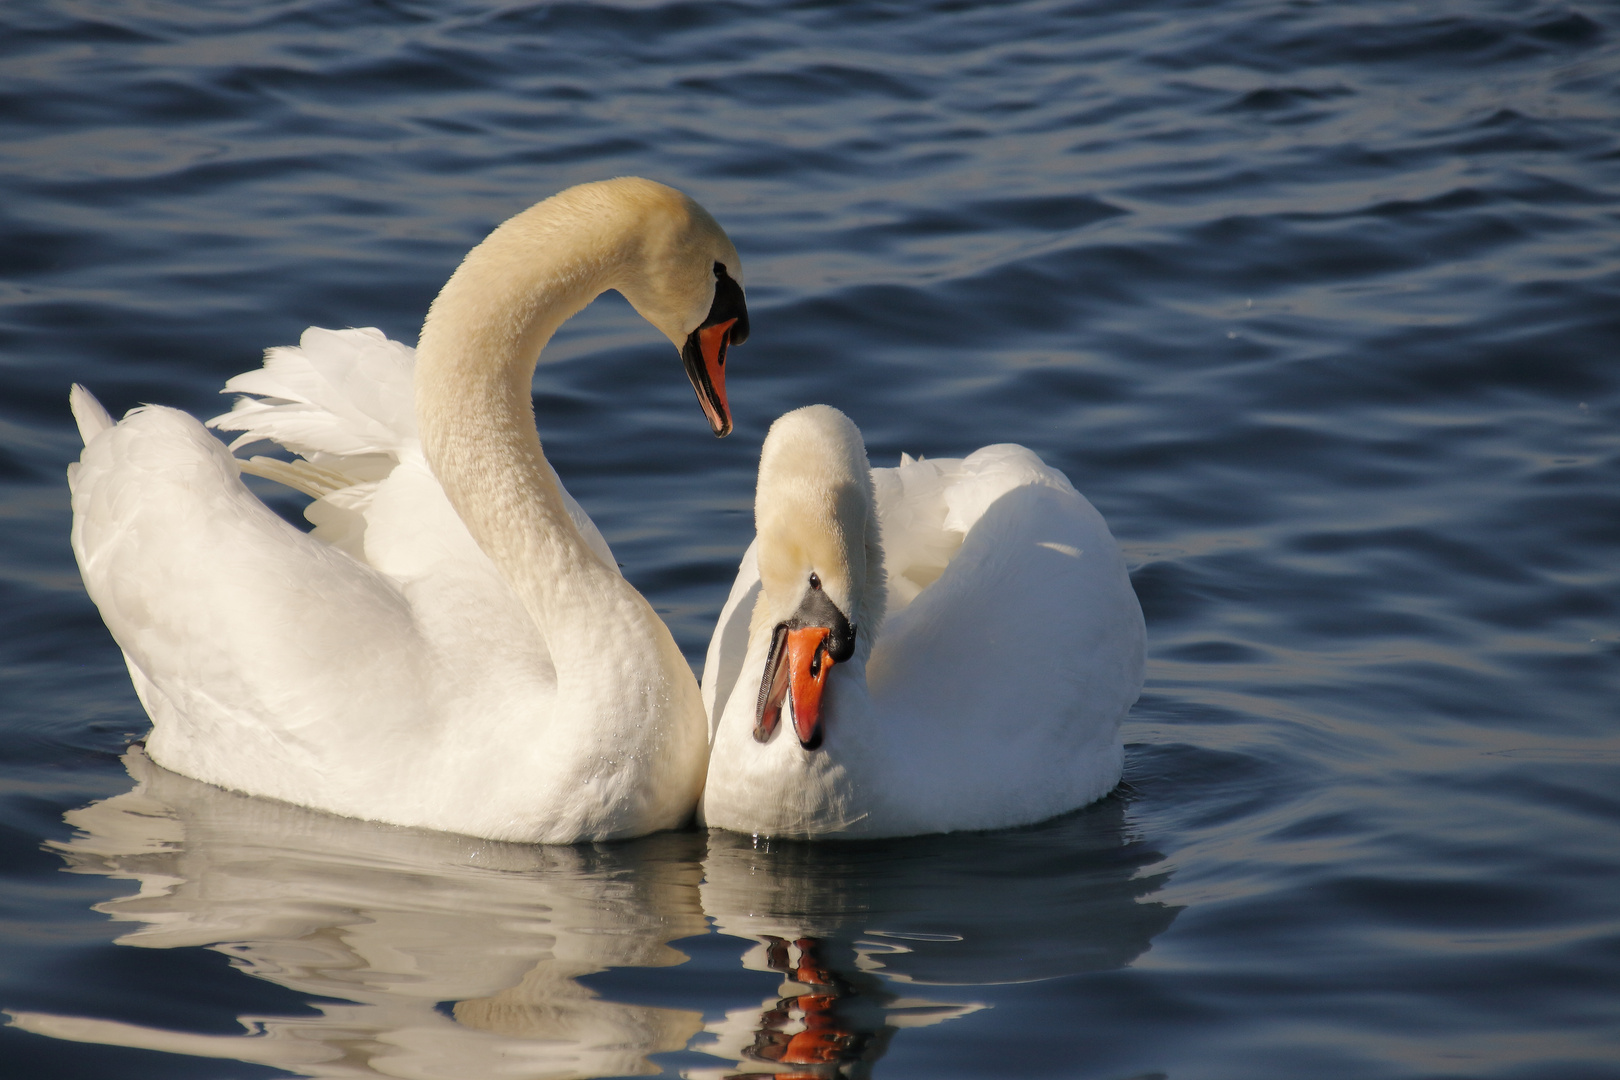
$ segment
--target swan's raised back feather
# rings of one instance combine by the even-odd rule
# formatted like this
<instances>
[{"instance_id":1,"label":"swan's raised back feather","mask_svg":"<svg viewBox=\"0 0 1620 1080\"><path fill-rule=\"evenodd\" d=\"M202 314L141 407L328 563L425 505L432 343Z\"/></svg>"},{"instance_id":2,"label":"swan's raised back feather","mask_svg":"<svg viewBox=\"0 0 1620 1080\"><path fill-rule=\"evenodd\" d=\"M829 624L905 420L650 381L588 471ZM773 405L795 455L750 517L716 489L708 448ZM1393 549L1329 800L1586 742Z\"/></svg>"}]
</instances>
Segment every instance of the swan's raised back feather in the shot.
<instances>
[{"instance_id":1,"label":"swan's raised back feather","mask_svg":"<svg viewBox=\"0 0 1620 1080\"><path fill-rule=\"evenodd\" d=\"M206 421L209 427L242 433L231 444L232 449L266 439L307 457L326 453L340 458L382 453L397 458L404 447L417 441L412 380L414 349L388 339L375 327L335 331L312 327L302 333L298 347L277 347L266 350L264 367L233 376L220 392L242 394L230 411Z\"/></svg>"}]
</instances>

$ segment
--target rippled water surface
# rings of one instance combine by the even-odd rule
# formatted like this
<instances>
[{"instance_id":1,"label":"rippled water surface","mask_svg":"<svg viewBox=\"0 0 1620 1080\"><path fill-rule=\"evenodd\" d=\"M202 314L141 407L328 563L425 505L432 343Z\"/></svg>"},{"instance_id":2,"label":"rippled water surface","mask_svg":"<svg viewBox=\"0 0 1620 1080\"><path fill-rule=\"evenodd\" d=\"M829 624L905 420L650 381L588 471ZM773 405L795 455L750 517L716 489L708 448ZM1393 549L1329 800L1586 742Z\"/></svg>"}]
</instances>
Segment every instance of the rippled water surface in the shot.
<instances>
[{"instance_id":1,"label":"rippled water surface","mask_svg":"<svg viewBox=\"0 0 1620 1080\"><path fill-rule=\"evenodd\" d=\"M0 994L0 1074L23 1077L792 1075L806 1077L1620 1077L1620 568L1620 17L1612 6L1437 0L1424 3L430 3L423 0L16 0L0 8ZM726 226L744 257L754 334L729 365L736 435L712 440L666 342L611 296L566 327L534 382L547 453L696 665L748 535L755 453L771 418L807 401L834 403L862 425L876 464L1018 440L1070 474L1122 539L1149 623L1149 686L1127 724L1127 784L1099 805L1027 831L853 845L784 845L690 832L592 848L514 847L346 821L224 792L155 769L135 746L147 724L70 556L64 465L78 454L65 389L82 380L116 412L150 400L213 415L221 382L310 325L374 325L407 342L459 256L502 218L571 183L642 173L690 191Z\"/></svg>"}]
</instances>

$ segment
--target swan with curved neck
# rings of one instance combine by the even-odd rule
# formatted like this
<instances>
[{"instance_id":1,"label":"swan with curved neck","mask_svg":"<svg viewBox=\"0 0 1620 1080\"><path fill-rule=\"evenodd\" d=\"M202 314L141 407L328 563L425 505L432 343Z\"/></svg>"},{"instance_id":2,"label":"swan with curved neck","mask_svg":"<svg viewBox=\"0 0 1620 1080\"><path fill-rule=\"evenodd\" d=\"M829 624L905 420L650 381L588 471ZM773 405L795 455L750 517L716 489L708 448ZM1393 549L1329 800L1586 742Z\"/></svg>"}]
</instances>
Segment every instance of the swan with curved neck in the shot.
<instances>
[{"instance_id":1,"label":"swan with curved neck","mask_svg":"<svg viewBox=\"0 0 1620 1080\"><path fill-rule=\"evenodd\" d=\"M299 348L270 350L263 369L235 377L225 388L251 395L210 425L243 433L232 447L269 439L300 455L294 462L235 458L186 414L147 406L116 425L82 387L72 397L87 448L71 471L75 548L87 588L124 652L137 691L154 724L147 751L160 765L219 785L351 816L510 840L568 842L628 836L681 825L702 788L706 738L698 687L665 625L618 572L610 550L547 464L535 427L529 384L541 350L560 324L605 290L616 289L677 346L715 434L730 432L723 371L727 348L748 334L737 253L713 218L685 195L649 181L628 178L572 188L505 222L469 254L433 303L414 354L374 331L307 331ZM285 524L242 485L240 470L285 482L313 496L310 535Z\"/></svg>"},{"instance_id":2,"label":"swan with curved neck","mask_svg":"<svg viewBox=\"0 0 1620 1080\"><path fill-rule=\"evenodd\" d=\"M1117 546L1101 517L1064 477L1023 447L997 444L960 460L904 461L898 469L870 469L859 430L840 411L812 405L777 419L762 446L756 502L756 541L746 554L709 649L702 687L711 722L712 749L700 817L712 826L760 835L807 837L887 836L999 828L1037 822L1101 798L1122 774L1120 723L1143 684L1143 618Z\"/></svg>"}]
</instances>

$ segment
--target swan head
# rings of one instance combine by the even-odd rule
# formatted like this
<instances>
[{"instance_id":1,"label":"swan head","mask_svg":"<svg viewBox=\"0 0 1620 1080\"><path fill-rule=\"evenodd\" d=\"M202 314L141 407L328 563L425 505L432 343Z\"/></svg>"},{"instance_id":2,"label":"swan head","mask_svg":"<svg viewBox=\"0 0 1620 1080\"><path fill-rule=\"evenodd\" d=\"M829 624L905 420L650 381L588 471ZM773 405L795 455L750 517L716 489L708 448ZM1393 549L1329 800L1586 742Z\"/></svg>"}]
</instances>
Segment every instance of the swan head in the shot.
<instances>
[{"instance_id":1,"label":"swan head","mask_svg":"<svg viewBox=\"0 0 1620 1080\"><path fill-rule=\"evenodd\" d=\"M717 438L729 434L733 427L725 387L725 364L729 345L744 343L750 331L739 256L723 229L703 207L680 191L640 178L622 178L583 188L600 188L639 220L634 235L638 248L635 258L626 259L616 287L642 316L663 332L678 349L701 406Z\"/></svg>"},{"instance_id":2,"label":"swan head","mask_svg":"<svg viewBox=\"0 0 1620 1080\"><path fill-rule=\"evenodd\" d=\"M884 605L883 565L870 470L860 430L841 412L828 406L814 404L783 415L772 425L762 448L756 500L756 525L761 591L753 616L751 635L769 633L771 642L760 689L754 734L757 741L767 742L776 732L784 704L790 705L796 737L807 752L819 748L824 739L822 697L835 668L868 651Z\"/></svg>"},{"instance_id":3,"label":"swan head","mask_svg":"<svg viewBox=\"0 0 1620 1080\"><path fill-rule=\"evenodd\" d=\"M441 357L445 384L434 387L435 396L450 395L484 356L501 357L502 386L527 387L538 355L559 325L606 290L617 290L677 347L714 433L722 437L733 429L724 383L727 349L746 340L750 328L738 252L712 216L684 193L647 179L623 177L573 186L508 219L470 252L431 306L418 346L419 388L426 357Z\"/></svg>"}]
</instances>

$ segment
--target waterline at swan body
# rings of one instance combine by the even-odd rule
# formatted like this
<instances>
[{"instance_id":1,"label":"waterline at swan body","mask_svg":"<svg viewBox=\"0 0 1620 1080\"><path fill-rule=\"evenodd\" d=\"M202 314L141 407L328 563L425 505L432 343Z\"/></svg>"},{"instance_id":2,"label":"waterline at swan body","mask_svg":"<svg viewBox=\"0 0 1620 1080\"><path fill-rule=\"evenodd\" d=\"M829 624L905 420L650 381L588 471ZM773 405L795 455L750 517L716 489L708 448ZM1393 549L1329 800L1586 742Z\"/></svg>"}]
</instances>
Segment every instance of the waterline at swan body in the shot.
<instances>
[{"instance_id":1,"label":"waterline at swan body","mask_svg":"<svg viewBox=\"0 0 1620 1080\"><path fill-rule=\"evenodd\" d=\"M707 727L697 684L664 623L619 572L608 547L550 470L536 432L529 386L540 351L559 325L605 290L616 289L678 347L715 434L731 430L724 383L725 350L748 333L737 252L712 218L687 196L651 181L627 178L571 188L510 219L470 252L432 305L415 352L374 330L306 331L299 348L271 349L263 368L232 378L225 390L250 395L210 425L244 433L232 447L269 439L300 455L293 463L237 459L192 417L169 408L144 406L116 424L82 387L71 396L86 448L69 473L74 508L73 545L87 589L125 655L136 690L154 725L146 749L158 764L197 779L338 814L504 840L561 843L626 837L679 826L689 819L703 783ZM314 494L309 535L285 523L243 486L241 470L266 476Z\"/></svg>"},{"instance_id":2,"label":"waterline at swan body","mask_svg":"<svg viewBox=\"0 0 1620 1080\"><path fill-rule=\"evenodd\" d=\"M713 742L700 816L709 826L762 835L801 837L890 836L998 828L1033 823L1094 801L1116 786L1122 769L1121 721L1143 685L1144 625L1120 552L1102 517L1063 477L1022 446L988 446L963 459L904 461L895 469L870 469L859 431L841 412L811 405L778 418L762 446L756 506L756 539L747 551L709 647L702 687Z\"/></svg>"}]
</instances>

